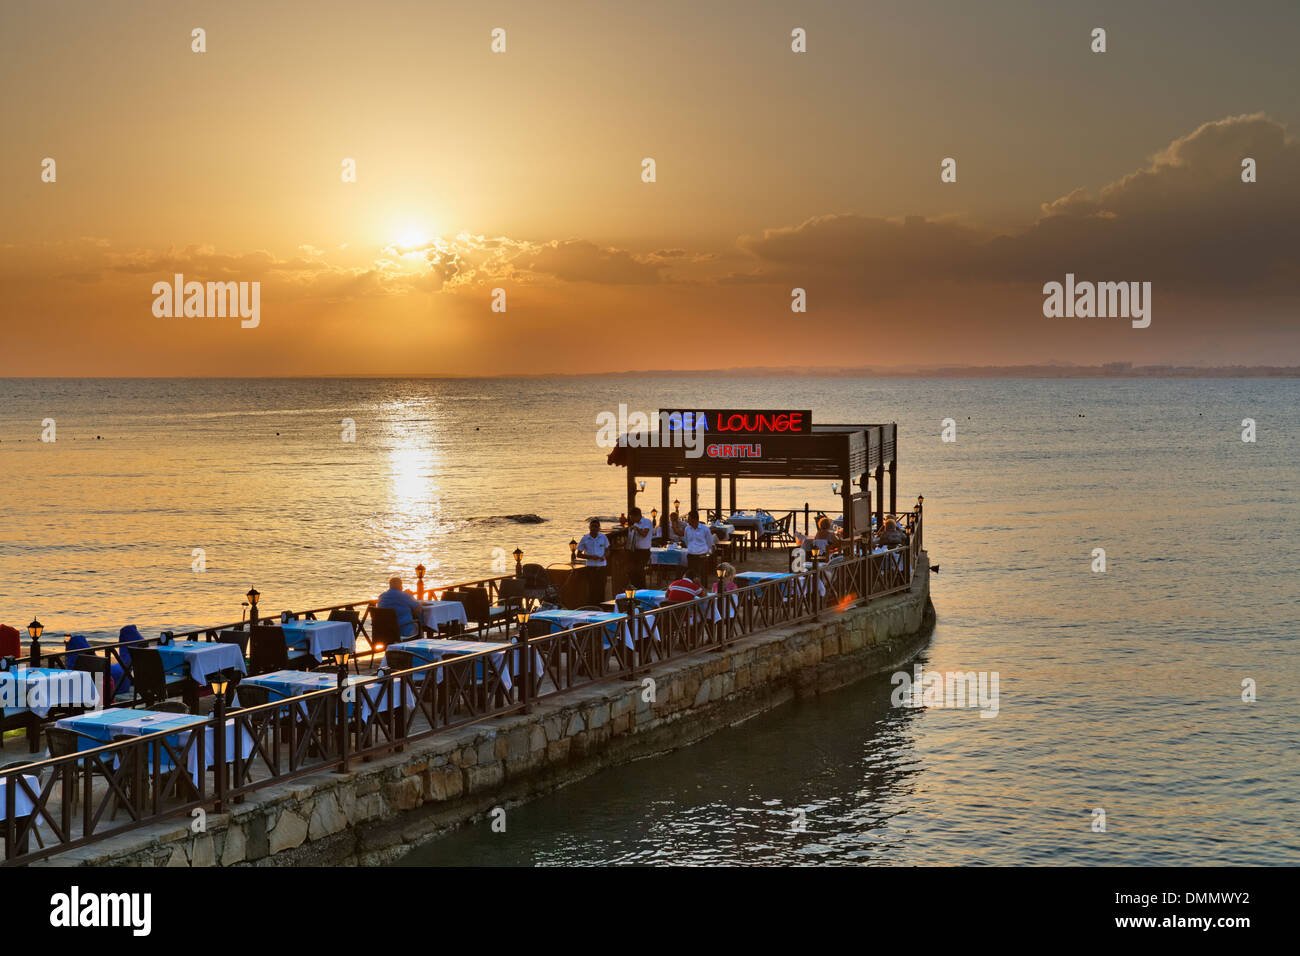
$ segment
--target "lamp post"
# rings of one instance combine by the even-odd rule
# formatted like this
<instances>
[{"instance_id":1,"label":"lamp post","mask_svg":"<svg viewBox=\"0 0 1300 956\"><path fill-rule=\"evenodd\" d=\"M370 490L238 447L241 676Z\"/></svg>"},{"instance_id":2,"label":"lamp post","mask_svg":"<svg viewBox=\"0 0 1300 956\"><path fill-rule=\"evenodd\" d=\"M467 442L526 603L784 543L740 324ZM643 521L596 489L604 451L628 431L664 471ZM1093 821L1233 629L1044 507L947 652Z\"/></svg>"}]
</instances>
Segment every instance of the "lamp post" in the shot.
<instances>
[{"instance_id":1,"label":"lamp post","mask_svg":"<svg viewBox=\"0 0 1300 956\"><path fill-rule=\"evenodd\" d=\"M673 507L673 513L680 515L680 500L675 498L672 503Z\"/></svg>"},{"instance_id":2,"label":"lamp post","mask_svg":"<svg viewBox=\"0 0 1300 956\"><path fill-rule=\"evenodd\" d=\"M812 566L813 572L810 585L814 621L818 619L818 609L820 585L819 564L819 559L821 554L821 550L816 544L811 548Z\"/></svg>"},{"instance_id":3,"label":"lamp post","mask_svg":"<svg viewBox=\"0 0 1300 956\"><path fill-rule=\"evenodd\" d=\"M225 671L219 671L210 676L209 683L214 695L214 716L215 724L213 736L214 753L213 760L216 794L216 812L222 812L226 786L226 743L225 720L226 695L229 685L229 681Z\"/></svg>"},{"instance_id":4,"label":"lamp post","mask_svg":"<svg viewBox=\"0 0 1300 956\"><path fill-rule=\"evenodd\" d=\"M524 552L518 547L512 552L516 562L516 577L522 577L522 559Z\"/></svg>"},{"instance_id":5,"label":"lamp post","mask_svg":"<svg viewBox=\"0 0 1300 956\"><path fill-rule=\"evenodd\" d=\"M32 621L28 626L30 645L31 667L40 667L41 657L40 638L43 632L43 625L34 617Z\"/></svg>"},{"instance_id":6,"label":"lamp post","mask_svg":"<svg viewBox=\"0 0 1300 956\"><path fill-rule=\"evenodd\" d=\"M529 611L525 608L517 616L518 631L516 640L519 646L519 660L516 670L519 689L519 695L523 713L530 713L530 707L528 701L531 688L531 653L528 645L529 635L528 629Z\"/></svg>"},{"instance_id":7,"label":"lamp post","mask_svg":"<svg viewBox=\"0 0 1300 956\"><path fill-rule=\"evenodd\" d=\"M573 539L569 543L569 547L571 554L571 565L576 565L576 552L578 545L577 541Z\"/></svg>"},{"instance_id":8,"label":"lamp post","mask_svg":"<svg viewBox=\"0 0 1300 956\"><path fill-rule=\"evenodd\" d=\"M423 600L425 595L423 580L426 570L425 566L421 563L416 566L415 571L417 578L417 596L419 600Z\"/></svg>"},{"instance_id":9,"label":"lamp post","mask_svg":"<svg viewBox=\"0 0 1300 956\"><path fill-rule=\"evenodd\" d=\"M250 608L249 613L249 627L250 633L257 624L258 604L260 593L253 586L245 595L248 600Z\"/></svg>"}]
</instances>

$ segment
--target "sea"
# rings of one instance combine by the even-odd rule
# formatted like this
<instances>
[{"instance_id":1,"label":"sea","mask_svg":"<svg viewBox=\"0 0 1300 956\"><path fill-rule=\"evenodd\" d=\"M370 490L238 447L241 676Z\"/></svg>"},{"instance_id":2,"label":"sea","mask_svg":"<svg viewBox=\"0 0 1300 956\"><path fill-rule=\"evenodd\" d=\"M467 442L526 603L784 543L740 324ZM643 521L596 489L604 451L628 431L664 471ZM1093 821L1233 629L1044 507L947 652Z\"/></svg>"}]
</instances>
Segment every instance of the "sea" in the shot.
<instances>
[{"instance_id":1,"label":"sea","mask_svg":"<svg viewBox=\"0 0 1300 956\"><path fill-rule=\"evenodd\" d=\"M1272 379L856 379L829 377L598 376L480 380L276 379L0 379L0 621L21 628L37 616L51 642L71 633L107 637L129 622L146 634L240 621L245 591L258 588L263 614L375 597L394 573L411 586L419 563L430 586L484 577L511 568L516 547L527 562L562 563L589 516L616 517L625 510L624 473L596 442L601 413L666 408L809 409L819 423L898 422L900 509L922 494L937 627L919 662L928 671L997 674L999 695L995 717L974 708L897 706L891 674L776 708L685 749L611 769L506 812L504 831L487 818L414 850L404 862L425 865L705 864L772 865L1300 864L1300 532L1299 381ZM829 482L740 482L739 505L778 511L838 507ZM661 500L653 480L642 496L647 511Z\"/></svg>"}]
</instances>

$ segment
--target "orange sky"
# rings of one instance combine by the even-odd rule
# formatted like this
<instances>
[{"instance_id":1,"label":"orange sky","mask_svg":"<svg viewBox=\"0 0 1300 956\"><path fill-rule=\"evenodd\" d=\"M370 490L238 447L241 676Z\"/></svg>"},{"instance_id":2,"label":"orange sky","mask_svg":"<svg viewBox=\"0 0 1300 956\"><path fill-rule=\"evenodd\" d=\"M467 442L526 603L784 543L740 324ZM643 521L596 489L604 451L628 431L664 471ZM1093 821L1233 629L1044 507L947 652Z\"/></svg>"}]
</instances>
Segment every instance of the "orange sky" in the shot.
<instances>
[{"instance_id":1,"label":"orange sky","mask_svg":"<svg viewBox=\"0 0 1300 956\"><path fill-rule=\"evenodd\" d=\"M1084 14L1032 3L919 3L709 4L505 3L481 10L408 2L281 4L6 2L0 9L0 75L5 91L0 177L0 286L6 375L495 374L732 366L1064 362L1299 363L1300 157L1295 5L1261 3L1248 17L1215 3L1098 4ZM1043 318L1041 286L1068 273L1095 280L1153 282L1153 324ZM260 320L155 317L153 285L180 272L189 280L261 282ZM1108 29L1108 52L1089 51L1092 27ZM1240 182L1241 157L1257 160L1258 183ZM957 159L957 183L940 183L939 161ZM807 314L789 310L794 287L807 290ZM790 51L792 28L807 30L808 52ZM192 28L206 29L207 53L191 52ZM490 52L492 28L506 29L506 52ZM642 182L642 158L655 158L657 182ZM57 182L41 182L43 158L56 160ZM341 182L343 159L356 159L357 182ZM492 289L505 290L506 312L492 312Z\"/></svg>"}]
</instances>

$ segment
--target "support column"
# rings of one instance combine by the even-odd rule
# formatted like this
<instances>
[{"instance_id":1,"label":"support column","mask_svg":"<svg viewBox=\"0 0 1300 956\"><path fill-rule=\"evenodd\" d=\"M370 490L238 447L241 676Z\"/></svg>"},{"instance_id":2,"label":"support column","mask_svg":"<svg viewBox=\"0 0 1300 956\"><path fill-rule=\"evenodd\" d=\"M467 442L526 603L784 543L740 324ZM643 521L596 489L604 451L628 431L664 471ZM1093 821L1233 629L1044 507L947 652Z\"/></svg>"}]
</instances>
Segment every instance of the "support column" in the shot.
<instances>
[{"instance_id":1,"label":"support column","mask_svg":"<svg viewBox=\"0 0 1300 956\"><path fill-rule=\"evenodd\" d=\"M717 475L714 482L715 486L715 508L720 521L722 517L722 505L723 501L722 484L722 475Z\"/></svg>"},{"instance_id":2,"label":"support column","mask_svg":"<svg viewBox=\"0 0 1300 956\"><path fill-rule=\"evenodd\" d=\"M875 473L876 491L876 525L878 530L883 530L884 498L883 478L884 474L884 466L877 466Z\"/></svg>"},{"instance_id":3,"label":"support column","mask_svg":"<svg viewBox=\"0 0 1300 956\"><path fill-rule=\"evenodd\" d=\"M661 480L661 499L660 520L665 531L665 539L667 539L670 526L669 516L670 512L670 481L669 477L665 476Z\"/></svg>"},{"instance_id":4,"label":"support column","mask_svg":"<svg viewBox=\"0 0 1300 956\"><path fill-rule=\"evenodd\" d=\"M690 510L698 510L699 505L698 496L698 476L692 475L690 479Z\"/></svg>"},{"instance_id":5,"label":"support column","mask_svg":"<svg viewBox=\"0 0 1300 956\"><path fill-rule=\"evenodd\" d=\"M897 461L895 460L890 463L889 469L890 485L889 499L890 505L890 514L897 514Z\"/></svg>"}]
</instances>

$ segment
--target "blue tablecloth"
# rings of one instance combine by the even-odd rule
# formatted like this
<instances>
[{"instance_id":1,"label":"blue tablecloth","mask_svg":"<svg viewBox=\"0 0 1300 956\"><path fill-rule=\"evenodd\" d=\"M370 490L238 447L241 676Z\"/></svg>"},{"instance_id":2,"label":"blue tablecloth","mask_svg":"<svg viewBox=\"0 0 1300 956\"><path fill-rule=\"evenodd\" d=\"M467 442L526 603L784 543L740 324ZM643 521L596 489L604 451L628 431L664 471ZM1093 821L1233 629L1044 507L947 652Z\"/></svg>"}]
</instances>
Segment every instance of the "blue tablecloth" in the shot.
<instances>
[{"instance_id":1,"label":"blue tablecloth","mask_svg":"<svg viewBox=\"0 0 1300 956\"><path fill-rule=\"evenodd\" d=\"M339 684L334 673L282 670L243 679L240 686L250 684L266 688L272 692L272 697L289 698L319 691L335 689ZM362 700L362 719L368 719L373 706L377 705L379 710L385 710L389 708L388 692L379 684L373 682L356 688L355 697ZM409 688L405 688L406 705L409 711L415 706L415 699ZM349 675L346 679L346 684L355 685L369 679L356 675ZM352 701L347 701L348 716L352 714ZM393 704L399 700L394 693ZM307 708L304 703L302 709L305 714Z\"/></svg>"},{"instance_id":2,"label":"blue tablecloth","mask_svg":"<svg viewBox=\"0 0 1300 956\"><path fill-rule=\"evenodd\" d=\"M510 663L506 663L506 655L516 645L506 642L487 642L424 638L400 642L388 649L410 652L419 663L433 663L451 657L463 656L487 651L507 690L513 686L512 672L518 669L518 654L510 654ZM534 652L534 674L541 674L542 660L540 653ZM481 660L475 667L477 680L484 680L484 668ZM441 681L442 673L440 668L436 673Z\"/></svg>"},{"instance_id":3,"label":"blue tablecloth","mask_svg":"<svg viewBox=\"0 0 1300 956\"><path fill-rule=\"evenodd\" d=\"M688 565L686 548L650 548L650 560L653 565L679 566L684 567Z\"/></svg>"},{"instance_id":4,"label":"blue tablecloth","mask_svg":"<svg viewBox=\"0 0 1300 956\"><path fill-rule=\"evenodd\" d=\"M203 723L207 718L195 715L122 708L112 708L62 719L56 722L55 727L73 730L84 736L78 738L78 750L88 750L98 745L85 737L104 744L111 743L114 735L140 736L167 731L177 731L165 738L167 745L179 751L189 743L187 728ZM187 755L187 768L196 785L200 769L198 765L198 745L194 744ZM214 755L214 731L210 726L205 729L205 764L211 768ZM236 723L231 722L226 724L226 751L229 760L234 760ZM252 738L242 730L239 735L242 756L247 757L252 751ZM171 759L160 746L159 770L171 770Z\"/></svg>"},{"instance_id":5,"label":"blue tablecloth","mask_svg":"<svg viewBox=\"0 0 1300 956\"><path fill-rule=\"evenodd\" d=\"M292 621L278 625L282 628L287 645L305 647L316 661L323 660L326 653L333 650L346 649L351 653L355 653L355 635L351 623L347 621Z\"/></svg>"},{"instance_id":6,"label":"blue tablecloth","mask_svg":"<svg viewBox=\"0 0 1300 956\"><path fill-rule=\"evenodd\" d=\"M738 529L750 529L762 532L770 529L776 524L775 520L770 514L753 512L735 512L727 518L727 523Z\"/></svg>"},{"instance_id":7,"label":"blue tablecloth","mask_svg":"<svg viewBox=\"0 0 1300 956\"><path fill-rule=\"evenodd\" d=\"M0 672L0 712L7 715L29 710L38 717L44 718L52 707L95 707L99 705L99 691L91 672L48 668L16 668L12 671Z\"/></svg>"},{"instance_id":8,"label":"blue tablecloth","mask_svg":"<svg viewBox=\"0 0 1300 956\"><path fill-rule=\"evenodd\" d=\"M213 642L177 641L167 645L159 645L157 649L165 670L170 674L188 676L200 685L207 685L210 675L219 671L231 669L236 670L241 674L247 674L243 653L238 645Z\"/></svg>"},{"instance_id":9,"label":"blue tablecloth","mask_svg":"<svg viewBox=\"0 0 1300 956\"><path fill-rule=\"evenodd\" d=\"M529 622L530 629L534 622L542 622L550 627L550 633L597 623L604 623L605 646L609 647L617 637L620 623L625 620L625 616L614 612L569 610L557 608L534 612L530 615ZM631 641L630 636L624 639L629 645Z\"/></svg>"}]
</instances>

